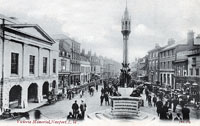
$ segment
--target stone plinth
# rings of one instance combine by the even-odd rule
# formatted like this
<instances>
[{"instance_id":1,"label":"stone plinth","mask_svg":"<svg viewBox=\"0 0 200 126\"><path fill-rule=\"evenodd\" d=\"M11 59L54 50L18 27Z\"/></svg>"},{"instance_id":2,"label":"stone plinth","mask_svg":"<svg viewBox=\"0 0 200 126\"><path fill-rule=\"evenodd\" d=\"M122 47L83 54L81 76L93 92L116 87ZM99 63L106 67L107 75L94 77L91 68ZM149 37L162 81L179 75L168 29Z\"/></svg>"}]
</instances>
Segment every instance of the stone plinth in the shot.
<instances>
[{"instance_id":1,"label":"stone plinth","mask_svg":"<svg viewBox=\"0 0 200 126\"><path fill-rule=\"evenodd\" d=\"M115 97L110 97L112 105L110 114L115 117L120 118L131 118L135 116L139 116L139 102L140 98L134 97L121 96L117 96Z\"/></svg>"}]
</instances>

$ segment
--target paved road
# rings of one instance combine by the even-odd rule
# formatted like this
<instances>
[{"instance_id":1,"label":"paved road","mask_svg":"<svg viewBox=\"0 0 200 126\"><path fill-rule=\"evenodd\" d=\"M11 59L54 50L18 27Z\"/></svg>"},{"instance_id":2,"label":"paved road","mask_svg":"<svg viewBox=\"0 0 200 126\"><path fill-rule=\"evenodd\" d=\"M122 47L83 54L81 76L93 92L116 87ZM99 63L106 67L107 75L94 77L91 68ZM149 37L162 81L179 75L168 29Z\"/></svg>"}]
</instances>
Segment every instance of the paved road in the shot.
<instances>
[{"instance_id":1,"label":"paved road","mask_svg":"<svg viewBox=\"0 0 200 126\"><path fill-rule=\"evenodd\" d=\"M43 116L41 117L44 119L66 119L66 117L70 111L72 111L71 107L75 100L77 100L78 104L80 104L82 99L85 101L87 105L87 107L86 114L90 114L95 112L98 111L104 110L110 108L110 106L104 106L106 105L100 106L100 91L101 87L99 87L99 91L97 93L96 90L93 96L90 96L88 92L85 92L85 95L81 99L77 94L72 100L66 99L63 100L51 105L41 107L37 109L40 110ZM141 107L140 110L147 113L151 113L151 114L156 116L157 118L158 119L156 111L156 107L149 107L147 101L145 100L145 96L146 95L142 94L142 98L144 99L144 107ZM191 109L191 114L190 112L191 118L192 119L197 119L197 113L199 113L199 111L194 111L196 110ZM33 119L34 111L32 111L28 114L30 114L30 118ZM176 113L173 113L173 117L175 117ZM199 120L199 115L198 118Z\"/></svg>"},{"instance_id":2,"label":"paved road","mask_svg":"<svg viewBox=\"0 0 200 126\"><path fill-rule=\"evenodd\" d=\"M104 106L106 105L100 106L100 90L97 92L96 90L93 96L90 96L88 92L86 91L85 90L85 94L81 99L79 95L76 95L72 100L66 99L63 100L51 105L41 107L37 109L40 110L43 116L42 117L42 118L51 119L62 119L66 118L66 117L70 111L72 111L71 107L75 100L77 100L77 103L80 104L82 99L83 100L84 100L87 105L86 115L94 112L98 110L98 111L107 109L111 106ZM30 119L34 119L34 111L30 111L29 113L30 115ZM98 88L101 89L101 87Z\"/></svg>"}]
</instances>

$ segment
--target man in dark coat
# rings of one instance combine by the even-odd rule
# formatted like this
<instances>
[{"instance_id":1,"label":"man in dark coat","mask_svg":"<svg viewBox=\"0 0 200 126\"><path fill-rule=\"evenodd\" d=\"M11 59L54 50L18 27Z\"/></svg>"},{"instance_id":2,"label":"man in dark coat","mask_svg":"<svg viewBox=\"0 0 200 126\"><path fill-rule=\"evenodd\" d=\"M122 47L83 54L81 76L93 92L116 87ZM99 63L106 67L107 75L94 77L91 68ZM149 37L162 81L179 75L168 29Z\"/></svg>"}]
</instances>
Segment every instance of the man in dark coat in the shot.
<instances>
[{"instance_id":1,"label":"man in dark coat","mask_svg":"<svg viewBox=\"0 0 200 126\"><path fill-rule=\"evenodd\" d=\"M101 94L100 99L101 106L102 106L104 98L104 94Z\"/></svg>"},{"instance_id":2,"label":"man in dark coat","mask_svg":"<svg viewBox=\"0 0 200 126\"><path fill-rule=\"evenodd\" d=\"M75 119L76 117L77 119L78 111L79 107L76 100L75 99L75 103L72 104L73 115Z\"/></svg>"},{"instance_id":3,"label":"man in dark coat","mask_svg":"<svg viewBox=\"0 0 200 126\"><path fill-rule=\"evenodd\" d=\"M154 107L156 107L157 99L158 98L154 95L153 99Z\"/></svg>"},{"instance_id":4,"label":"man in dark coat","mask_svg":"<svg viewBox=\"0 0 200 126\"><path fill-rule=\"evenodd\" d=\"M159 100L156 104L157 108L157 112L158 116L160 116L160 112L161 112L163 106L163 102Z\"/></svg>"},{"instance_id":5,"label":"man in dark coat","mask_svg":"<svg viewBox=\"0 0 200 126\"><path fill-rule=\"evenodd\" d=\"M190 115L189 117L190 109L185 106L182 108L183 121L184 120L190 120Z\"/></svg>"},{"instance_id":6,"label":"man in dark coat","mask_svg":"<svg viewBox=\"0 0 200 126\"><path fill-rule=\"evenodd\" d=\"M86 103L83 102L85 101L81 100L81 102L80 109L83 120L85 116L86 106L87 108Z\"/></svg>"},{"instance_id":7,"label":"man in dark coat","mask_svg":"<svg viewBox=\"0 0 200 126\"><path fill-rule=\"evenodd\" d=\"M160 110L160 119L164 120L168 119L167 116L168 108L166 103Z\"/></svg>"}]
</instances>

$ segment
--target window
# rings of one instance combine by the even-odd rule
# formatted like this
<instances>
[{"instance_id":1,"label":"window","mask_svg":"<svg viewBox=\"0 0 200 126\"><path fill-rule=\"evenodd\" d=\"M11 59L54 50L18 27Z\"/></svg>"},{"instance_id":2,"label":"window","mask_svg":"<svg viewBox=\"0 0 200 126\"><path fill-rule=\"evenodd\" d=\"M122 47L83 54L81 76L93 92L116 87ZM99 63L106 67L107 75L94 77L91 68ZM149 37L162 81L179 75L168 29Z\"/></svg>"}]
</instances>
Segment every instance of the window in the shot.
<instances>
[{"instance_id":1,"label":"window","mask_svg":"<svg viewBox=\"0 0 200 126\"><path fill-rule=\"evenodd\" d=\"M170 69L170 61L168 61L168 69Z\"/></svg>"},{"instance_id":2,"label":"window","mask_svg":"<svg viewBox=\"0 0 200 126\"><path fill-rule=\"evenodd\" d=\"M43 73L47 73L47 57L43 57Z\"/></svg>"},{"instance_id":3,"label":"window","mask_svg":"<svg viewBox=\"0 0 200 126\"><path fill-rule=\"evenodd\" d=\"M199 76L199 68L196 68L196 76Z\"/></svg>"},{"instance_id":4,"label":"window","mask_svg":"<svg viewBox=\"0 0 200 126\"><path fill-rule=\"evenodd\" d=\"M190 71L190 75L193 75L193 68L191 68Z\"/></svg>"},{"instance_id":5,"label":"window","mask_svg":"<svg viewBox=\"0 0 200 126\"><path fill-rule=\"evenodd\" d=\"M11 53L11 74L18 74L18 62L19 54L17 53Z\"/></svg>"},{"instance_id":6,"label":"window","mask_svg":"<svg viewBox=\"0 0 200 126\"><path fill-rule=\"evenodd\" d=\"M30 74L34 74L35 60L35 56L31 55L30 54L29 65L29 72Z\"/></svg>"},{"instance_id":7,"label":"window","mask_svg":"<svg viewBox=\"0 0 200 126\"><path fill-rule=\"evenodd\" d=\"M60 71L65 71L66 69L66 61L65 60L61 60L61 66L62 70Z\"/></svg>"},{"instance_id":8,"label":"window","mask_svg":"<svg viewBox=\"0 0 200 126\"><path fill-rule=\"evenodd\" d=\"M192 58L192 66L196 66L196 58L194 58L196 57Z\"/></svg>"},{"instance_id":9,"label":"window","mask_svg":"<svg viewBox=\"0 0 200 126\"><path fill-rule=\"evenodd\" d=\"M53 59L53 73L56 73L56 59Z\"/></svg>"},{"instance_id":10,"label":"window","mask_svg":"<svg viewBox=\"0 0 200 126\"><path fill-rule=\"evenodd\" d=\"M174 48L172 51L172 55L174 55Z\"/></svg>"}]
</instances>

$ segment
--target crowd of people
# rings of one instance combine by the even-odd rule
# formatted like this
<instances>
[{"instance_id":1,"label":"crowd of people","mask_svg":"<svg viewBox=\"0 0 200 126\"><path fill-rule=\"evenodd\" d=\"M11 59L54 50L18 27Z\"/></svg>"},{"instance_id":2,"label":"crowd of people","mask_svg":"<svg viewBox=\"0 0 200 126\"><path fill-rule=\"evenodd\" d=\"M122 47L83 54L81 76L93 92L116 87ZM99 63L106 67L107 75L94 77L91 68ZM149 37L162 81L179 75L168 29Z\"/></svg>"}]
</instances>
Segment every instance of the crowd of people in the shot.
<instances>
[{"instance_id":1,"label":"crowd of people","mask_svg":"<svg viewBox=\"0 0 200 126\"><path fill-rule=\"evenodd\" d=\"M182 121L184 120L189 121L190 119L190 110L182 100L179 100L178 96L176 95L171 96L169 95L166 97L164 97L164 92L160 91L157 93L153 93L151 89L146 86L144 87L145 91L146 101L148 102L148 106L151 107L156 107L156 111L161 121L162 120L167 120ZM177 107L177 106L180 106L178 110ZM175 114L175 116L173 119L173 115ZM153 101L153 106L152 104ZM153 99L152 97L153 95Z\"/></svg>"},{"instance_id":2,"label":"crowd of people","mask_svg":"<svg viewBox=\"0 0 200 126\"><path fill-rule=\"evenodd\" d=\"M117 85L112 83L113 82L106 82L105 80L104 85L101 89L100 101L100 105L102 106L105 99L105 105L110 105L109 98L109 96L121 96L121 95L118 91Z\"/></svg>"}]
</instances>

